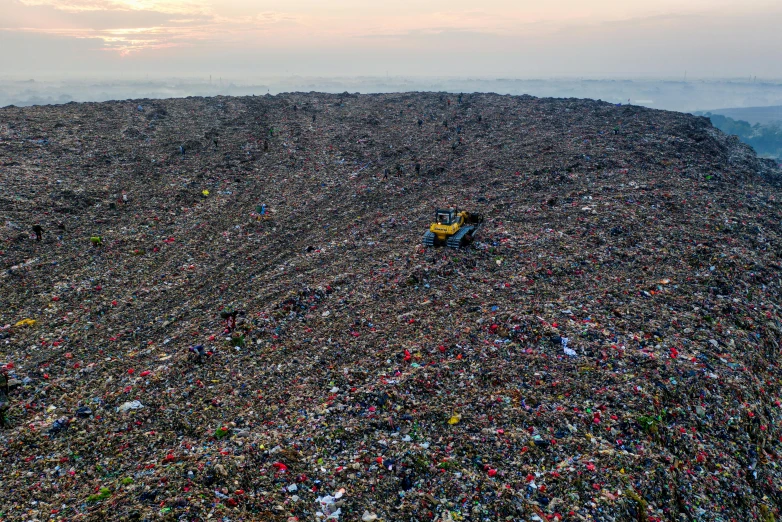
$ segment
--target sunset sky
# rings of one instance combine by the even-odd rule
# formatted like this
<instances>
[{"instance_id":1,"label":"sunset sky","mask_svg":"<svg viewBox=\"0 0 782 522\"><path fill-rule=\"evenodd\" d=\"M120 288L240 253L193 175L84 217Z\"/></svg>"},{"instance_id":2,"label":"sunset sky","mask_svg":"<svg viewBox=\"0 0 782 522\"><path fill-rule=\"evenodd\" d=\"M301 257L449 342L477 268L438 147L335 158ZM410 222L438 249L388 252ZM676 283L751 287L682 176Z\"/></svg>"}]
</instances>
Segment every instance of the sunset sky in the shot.
<instances>
[{"instance_id":1,"label":"sunset sky","mask_svg":"<svg viewBox=\"0 0 782 522\"><path fill-rule=\"evenodd\" d=\"M528 77L545 76L651 76L680 77L686 69L691 77L782 77L782 2L761 0L588 0L396 0L388 3L369 0L257 0L0 0L0 75L223 75L249 77L268 75L427 75Z\"/></svg>"}]
</instances>

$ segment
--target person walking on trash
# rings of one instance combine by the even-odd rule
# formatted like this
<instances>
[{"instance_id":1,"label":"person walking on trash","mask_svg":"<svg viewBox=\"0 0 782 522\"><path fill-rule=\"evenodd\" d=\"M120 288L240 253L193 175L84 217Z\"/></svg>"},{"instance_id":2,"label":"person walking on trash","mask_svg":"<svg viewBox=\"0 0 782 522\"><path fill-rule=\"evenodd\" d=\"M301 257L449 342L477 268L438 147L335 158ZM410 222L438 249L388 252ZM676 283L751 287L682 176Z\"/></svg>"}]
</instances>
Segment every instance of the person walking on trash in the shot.
<instances>
[{"instance_id":1,"label":"person walking on trash","mask_svg":"<svg viewBox=\"0 0 782 522\"><path fill-rule=\"evenodd\" d=\"M202 363L206 357L209 353L206 350L203 345L196 345L188 348L189 353L193 356L198 363Z\"/></svg>"},{"instance_id":2,"label":"person walking on trash","mask_svg":"<svg viewBox=\"0 0 782 522\"><path fill-rule=\"evenodd\" d=\"M42 239L42 235L43 229L40 224L36 223L32 228L34 232L36 235L36 241L41 241Z\"/></svg>"},{"instance_id":3,"label":"person walking on trash","mask_svg":"<svg viewBox=\"0 0 782 522\"><path fill-rule=\"evenodd\" d=\"M244 316L245 312L242 310L236 310L229 306L222 310L220 314L221 318L225 321L227 331L233 331L236 327L236 322L237 316Z\"/></svg>"},{"instance_id":4,"label":"person walking on trash","mask_svg":"<svg viewBox=\"0 0 782 522\"><path fill-rule=\"evenodd\" d=\"M8 375L5 369L1 369L0 372L0 428L10 427L10 421L8 415L8 411L10 407L10 402L9 397L10 391Z\"/></svg>"}]
</instances>

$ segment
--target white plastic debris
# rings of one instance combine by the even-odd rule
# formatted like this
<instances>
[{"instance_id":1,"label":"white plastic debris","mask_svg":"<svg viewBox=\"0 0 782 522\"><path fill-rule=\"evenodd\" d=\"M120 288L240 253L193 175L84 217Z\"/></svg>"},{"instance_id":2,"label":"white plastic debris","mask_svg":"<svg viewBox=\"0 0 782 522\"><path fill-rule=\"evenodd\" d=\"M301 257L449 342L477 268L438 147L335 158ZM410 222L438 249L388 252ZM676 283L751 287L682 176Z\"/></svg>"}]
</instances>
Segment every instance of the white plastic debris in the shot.
<instances>
[{"instance_id":1,"label":"white plastic debris","mask_svg":"<svg viewBox=\"0 0 782 522\"><path fill-rule=\"evenodd\" d=\"M137 400L126 402L117 408L117 412L127 412L125 411L140 409L144 407L142 403Z\"/></svg>"},{"instance_id":2,"label":"white plastic debris","mask_svg":"<svg viewBox=\"0 0 782 522\"><path fill-rule=\"evenodd\" d=\"M344 495L344 490L340 490L333 495L326 495L316 499L320 506L320 510L315 515L319 517L325 517L325 520L337 520L341 514L341 509L336 507L336 501Z\"/></svg>"}]
</instances>

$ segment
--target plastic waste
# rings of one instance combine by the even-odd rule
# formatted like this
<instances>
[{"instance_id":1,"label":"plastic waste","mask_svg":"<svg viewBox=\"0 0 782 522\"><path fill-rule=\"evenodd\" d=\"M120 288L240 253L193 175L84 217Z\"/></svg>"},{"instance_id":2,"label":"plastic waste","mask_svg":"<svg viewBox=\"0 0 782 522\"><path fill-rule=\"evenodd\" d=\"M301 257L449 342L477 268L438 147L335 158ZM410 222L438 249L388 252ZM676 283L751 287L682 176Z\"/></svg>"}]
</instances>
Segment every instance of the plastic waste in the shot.
<instances>
[{"instance_id":1,"label":"plastic waste","mask_svg":"<svg viewBox=\"0 0 782 522\"><path fill-rule=\"evenodd\" d=\"M117 408L117 412L126 412L132 410L140 409L144 407L142 403L137 400L129 401L124 403Z\"/></svg>"}]
</instances>

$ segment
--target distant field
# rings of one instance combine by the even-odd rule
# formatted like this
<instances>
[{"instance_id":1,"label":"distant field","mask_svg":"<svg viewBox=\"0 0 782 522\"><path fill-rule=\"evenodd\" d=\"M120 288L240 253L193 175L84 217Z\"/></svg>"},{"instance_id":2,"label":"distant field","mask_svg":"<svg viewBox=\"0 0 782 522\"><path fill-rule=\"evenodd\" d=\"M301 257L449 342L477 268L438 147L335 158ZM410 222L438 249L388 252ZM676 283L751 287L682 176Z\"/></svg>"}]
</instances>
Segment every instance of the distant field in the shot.
<instances>
[{"instance_id":1,"label":"distant field","mask_svg":"<svg viewBox=\"0 0 782 522\"><path fill-rule=\"evenodd\" d=\"M782 122L782 106L770 106L766 107L732 108L723 109L719 109L708 111L701 111L695 114L701 115L708 112L725 116L733 119L746 121L752 125L759 123L763 125L775 122Z\"/></svg>"}]
</instances>

